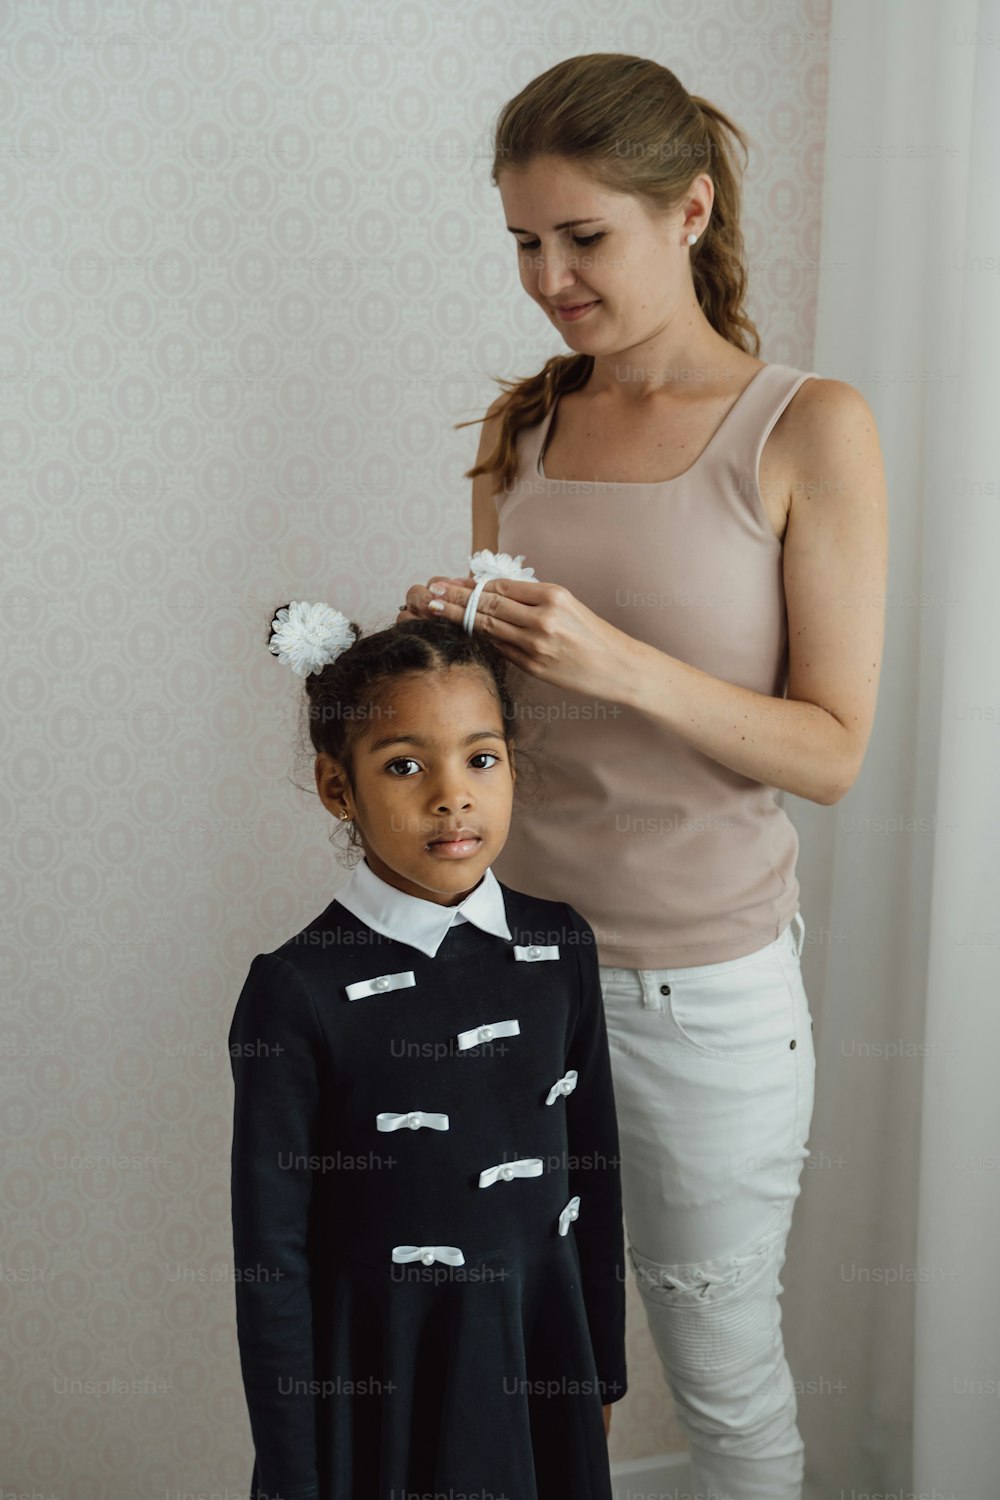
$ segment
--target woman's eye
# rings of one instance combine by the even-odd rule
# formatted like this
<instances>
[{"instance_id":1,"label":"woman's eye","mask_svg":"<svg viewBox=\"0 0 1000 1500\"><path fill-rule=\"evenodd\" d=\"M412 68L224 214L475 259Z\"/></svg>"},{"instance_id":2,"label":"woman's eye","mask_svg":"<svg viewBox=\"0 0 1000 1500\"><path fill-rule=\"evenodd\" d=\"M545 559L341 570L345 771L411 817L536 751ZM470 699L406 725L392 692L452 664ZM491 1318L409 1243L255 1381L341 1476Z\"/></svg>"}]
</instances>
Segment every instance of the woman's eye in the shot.
<instances>
[{"instance_id":1,"label":"woman's eye","mask_svg":"<svg viewBox=\"0 0 1000 1500\"><path fill-rule=\"evenodd\" d=\"M598 232L593 235L586 237L573 236L574 243L582 247L590 246L594 244L604 237L604 232ZM539 242L536 240L528 242L517 242L520 248L526 250L535 250L539 248Z\"/></svg>"},{"instance_id":2,"label":"woman's eye","mask_svg":"<svg viewBox=\"0 0 1000 1500\"><path fill-rule=\"evenodd\" d=\"M491 759L498 762L500 759L499 755L492 752L478 752L473 758L474 760L478 760L484 757ZM489 769L489 767L485 767L482 769Z\"/></svg>"}]
</instances>

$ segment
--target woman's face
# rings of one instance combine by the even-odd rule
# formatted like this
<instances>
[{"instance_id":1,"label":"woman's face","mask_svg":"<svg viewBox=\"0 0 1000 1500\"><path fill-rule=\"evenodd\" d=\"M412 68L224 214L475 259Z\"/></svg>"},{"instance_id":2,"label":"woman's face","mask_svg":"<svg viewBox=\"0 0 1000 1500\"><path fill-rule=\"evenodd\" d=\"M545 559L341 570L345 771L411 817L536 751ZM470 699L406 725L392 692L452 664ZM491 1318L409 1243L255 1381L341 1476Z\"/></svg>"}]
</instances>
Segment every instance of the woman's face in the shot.
<instances>
[{"instance_id":1,"label":"woman's face","mask_svg":"<svg viewBox=\"0 0 1000 1500\"><path fill-rule=\"evenodd\" d=\"M570 347L590 354L630 348L653 335L693 294L687 234L701 234L707 224L714 195L712 180L705 173L694 179L681 206L668 214L654 215L637 196L617 193L595 183L577 164L559 157L539 156L527 168L501 171L498 180L507 226L516 241L520 280L527 294L540 305ZM559 316L558 307L595 303L584 316L570 321Z\"/></svg>"},{"instance_id":2,"label":"woman's face","mask_svg":"<svg viewBox=\"0 0 1000 1500\"><path fill-rule=\"evenodd\" d=\"M506 745L501 707L484 670L468 666L408 674L396 680L379 712L367 720L353 747L354 790L352 795L338 762L324 755L317 756L316 777L320 797L335 816L344 805L357 823L369 865L383 880L406 893L445 905L456 904L476 886L507 840L512 809L514 772ZM433 848L429 845L443 833L467 832L474 836L471 847Z\"/></svg>"}]
</instances>

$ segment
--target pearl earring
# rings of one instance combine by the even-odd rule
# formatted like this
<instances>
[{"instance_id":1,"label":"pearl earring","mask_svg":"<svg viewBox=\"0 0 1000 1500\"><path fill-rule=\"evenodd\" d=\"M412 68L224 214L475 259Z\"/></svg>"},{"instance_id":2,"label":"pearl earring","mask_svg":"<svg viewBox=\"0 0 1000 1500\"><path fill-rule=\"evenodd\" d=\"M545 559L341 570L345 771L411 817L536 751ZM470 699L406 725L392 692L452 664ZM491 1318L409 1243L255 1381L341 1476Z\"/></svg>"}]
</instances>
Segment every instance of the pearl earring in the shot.
<instances>
[{"instance_id":1,"label":"pearl earring","mask_svg":"<svg viewBox=\"0 0 1000 1500\"><path fill-rule=\"evenodd\" d=\"M689 246L694 244L697 240L698 236L694 233L690 233L687 237L687 243Z\"/></svg>"}]
</instances>

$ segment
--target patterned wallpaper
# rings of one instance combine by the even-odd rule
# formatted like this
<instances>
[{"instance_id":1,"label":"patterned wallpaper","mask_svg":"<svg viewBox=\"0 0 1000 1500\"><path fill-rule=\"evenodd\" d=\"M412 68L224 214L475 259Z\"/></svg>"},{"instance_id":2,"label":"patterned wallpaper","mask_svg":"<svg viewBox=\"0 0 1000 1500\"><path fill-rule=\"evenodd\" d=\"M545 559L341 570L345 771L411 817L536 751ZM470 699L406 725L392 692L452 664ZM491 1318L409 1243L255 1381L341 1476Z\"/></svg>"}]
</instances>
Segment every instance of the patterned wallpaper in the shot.
<instances>
[{"instance_id":1,"label":"patterned wallpaper","mask_svg":"<svg viewBox=\"0 0 1000 1500\"><path fill-rule=\"evenodd\" d=\"M558 58L587 50L649 54L733 114L754 138L745 223L764 358L811 368L828 30L826 5L791 0L577 0L575 6L423 0L369 5L159 0L9 0L0 9L0 448L5 476L0 512L7 632L3 671L2 888L2 1258L4 1487L73 1500L245 1492L253 1462L236 1349L228 1192L231 1086L225 1035L251 956L274 947L326 906L344 877L297 749L298 683L264 648L270 611L290 598L325 599L370 626L391 621L406 584L435 572L464 572L470 540L468 468L479 429L451 430L497 394L489 375L527 375L563 344L519 287L514 254L488 174L490 124L504 100ZM635 1292L629 1287L630 1393L614 1412L612 1459L634 1459L683 1446Z\"/></svg>"}]
</instances>

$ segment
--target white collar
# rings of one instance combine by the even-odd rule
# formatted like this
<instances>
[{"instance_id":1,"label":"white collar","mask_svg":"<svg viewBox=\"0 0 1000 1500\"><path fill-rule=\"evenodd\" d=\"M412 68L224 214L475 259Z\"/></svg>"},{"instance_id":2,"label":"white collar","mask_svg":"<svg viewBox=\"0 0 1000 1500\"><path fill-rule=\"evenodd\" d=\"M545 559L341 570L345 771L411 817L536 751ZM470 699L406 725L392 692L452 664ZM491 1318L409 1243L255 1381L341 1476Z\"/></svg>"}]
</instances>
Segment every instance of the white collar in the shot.
<instances>
[{"instance_id":1,"label":"white collar","mask_svg":"<svg viewBox=\"0 0 1000 1500\"><path fill-rule=\"evenodd\" d=\"M450 927L461 921L469 921L484 931L509 940L512 936L507 922L503 891L491 868L487 868L479 883L459 905L447 906L408 894L390 885L374 872L365 859L361 859L352 871L349 879L334 898L375 931L413 946L433 958Z\"/></svg>"}]
</instances>

